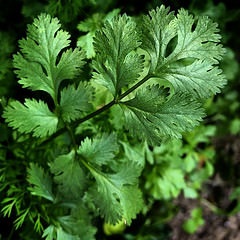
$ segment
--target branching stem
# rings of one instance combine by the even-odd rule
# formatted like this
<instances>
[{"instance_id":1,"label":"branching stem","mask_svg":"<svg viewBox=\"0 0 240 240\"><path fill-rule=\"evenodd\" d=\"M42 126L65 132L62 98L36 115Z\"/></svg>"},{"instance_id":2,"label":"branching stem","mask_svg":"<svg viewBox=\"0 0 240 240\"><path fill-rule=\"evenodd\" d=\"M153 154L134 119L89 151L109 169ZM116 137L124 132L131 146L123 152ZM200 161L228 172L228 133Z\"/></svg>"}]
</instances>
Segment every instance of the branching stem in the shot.
<instances>
[{"instance_id":1,"label":"branching stem","mask_svg":"<svg viewBox=\"0 0 240 240\"><path fill-rule=\"evenodd\" d=\"M120 95L115 99L114 99L110 102L102 107L91 113L82 118L79 119L73 122L69 127L74 128L75 128L80 124L98 115L112 107L114 105L119 103L119 101L134 91L143 84L151 78L152 78L155 76L151 74L147 74L146 76L130 88ZM55 138L59 136L68 130L69 131L68 127L64 127L60 129L57 132L50 136L47 140L43 141L40 145L43 145L47 143L52 141Z\"/></svg>"},{"instance_id":2,"label":"branching stem","mask_svg":"<svg viewBox=\"0 0 240 240\"><path fill-rule=\"evenodd\" d=\"M154 77L154 75L150 74L147 75L141 80L134 85L125 92L118 97L118 100L121 100L122 99L131 93L143 84L148 80L149 80L149 79Z\"/></svg>"}]
</instances>

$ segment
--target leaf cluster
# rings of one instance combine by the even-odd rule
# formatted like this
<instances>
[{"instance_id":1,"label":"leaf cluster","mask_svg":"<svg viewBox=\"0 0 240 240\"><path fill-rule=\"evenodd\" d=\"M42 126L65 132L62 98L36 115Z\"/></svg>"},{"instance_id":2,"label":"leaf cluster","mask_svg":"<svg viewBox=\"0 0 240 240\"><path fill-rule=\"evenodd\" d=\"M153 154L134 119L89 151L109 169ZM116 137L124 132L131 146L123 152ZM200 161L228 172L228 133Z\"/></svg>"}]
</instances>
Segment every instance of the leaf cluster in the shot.
<instances>
[{"instance_id":1,"label":"leaf cluster","mask_svg":"<svg viewBox=\"0 0 240 240\"><path fill-rule=\"evenodd\" d=\"M35 229L40 232L45 239L94 239L96 229L92 223L97 217L103 217L106 222L114 224L122 221L129 225L143 208L144 203L139 184L139 178L146 162L145 154L151 155L150 147L154 148L167 139L181 138L183 133L193 130L204 117L202 102L207 98L219 92L225 84L225 79L218 66L224 51L221 45L217 25L206 17L195 18L182 8L176 15L167 8L162 6L137 19L126 15L110 16L105 22L102 28L94 32L93 45L95 57L89 60L90 64L85 64L85 54L82 48L71 49L70 34L62 29L58 19L42 13L28 26L26 38L19 41L20 50L13 58L13 63L19 84L24 88L44 93L45 98L26 98L23 102L16 100L10 100L4 110L3 117L8 125L14 129L17 141L28 144L20 159L26 158L27 175L25 179L25 191L31 202L30 206L17 213L16 227L20 227L28 217L35 225ZM163 193L166 198L177 195L185 185L182 173L179 169L164 168L161 164L164 178L158 177L158 185L166 188L153 192L153 196L157 198ZM16 200L7 198L2 202L7 206L2 210L6 216L11 214L12 206L17 205ZM101 105L95 94L102 91L104 89L106 104ZM130 149L140 140L145 147L143 151ZM91 68L91 79L86 79L83 72L86 67ZM80 25L81 31L89 28L89 21ZM114 113L115 108L115 119L103 118L110 113ZM173 184L170 180L177 177L178 182ZM100 127L100 121L106 125ZM121 122L121 127L117 126Z\"/></svg>"}]
</instances>

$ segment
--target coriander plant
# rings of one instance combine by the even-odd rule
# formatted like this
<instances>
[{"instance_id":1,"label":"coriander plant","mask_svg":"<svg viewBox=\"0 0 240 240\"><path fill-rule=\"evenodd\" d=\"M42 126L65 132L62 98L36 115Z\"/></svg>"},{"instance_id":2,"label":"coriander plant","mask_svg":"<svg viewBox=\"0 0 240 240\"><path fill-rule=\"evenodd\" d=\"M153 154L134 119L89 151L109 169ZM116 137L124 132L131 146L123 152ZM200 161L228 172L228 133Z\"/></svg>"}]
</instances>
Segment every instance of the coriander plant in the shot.
<instances>
[{"instance_id":1,"label":"coriander plant","mask_svg":"<svg viewBox=\"0 0 240 240\"><path fill-rule=\"evenodd\" d=\"M221 70L218 65L224 53L217 24L207 17L202 16L195 18L184 9L180 9L177 14L162 6L136 19L125 14L113 16L105 21L104 26L94 33L93 46L94 57L86 58L84 49L72 47L69 33L62 29L58 19L44 13L39 15L28 28L26 38L19 41L20 51L12 57L15 72L22 87L35 92L35 97L25 98L23 102L19 100L9 99L4 107L3 117L11 130L11 138L13 143L1 149L0 188L3 196L1 212L7 217L14 216L16 229L23 227L22 239L35 239L39 238L63 240L95 239L99 219L111 224L123 223L129 225L144 208L144 194L138 182L145 165L145 154L151 154L151 147L158 146L167 139L180 138L183 133L193 130L205 116L203 106L204 100L219 92L226 82ZM133 146L142 146L139 156L130 153ZM26 230L33 225L35 230Z\"/></svg>"}]
</instances>

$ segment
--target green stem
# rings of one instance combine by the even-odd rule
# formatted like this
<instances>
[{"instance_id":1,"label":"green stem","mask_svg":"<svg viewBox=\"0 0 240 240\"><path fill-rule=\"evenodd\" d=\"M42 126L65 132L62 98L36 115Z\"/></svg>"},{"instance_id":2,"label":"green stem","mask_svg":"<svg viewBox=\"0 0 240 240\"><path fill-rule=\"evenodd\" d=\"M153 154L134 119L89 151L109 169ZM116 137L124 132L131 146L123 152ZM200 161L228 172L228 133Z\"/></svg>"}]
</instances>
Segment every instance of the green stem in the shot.
<instances>
[{"instance_id":1,"label":"green stem","mask_svg":"<svg viewBox=\"0 0 240 240\"><path fill-rule=\"evenodd\" d=\"M73 132L71 126L70 127L67 123L66 127L71 138L75 151L76 153L77 151L77 145L75 137Z\"/></svg>"},{"instance_id":2,"label":"green stem","mask_svg":"<svg viewBox=\"0 0 240 240\"><path fill-rule=\"evenodd\" d=\"M141 80L134 85L126 91L120 95L115 99L112 100L112 101L105 105L101 108L87 115L86 116L75 121L71 124L71 128L75 128L80 124L98 115L112 107L114 105L119 103L119 101L131 93L147 81L151 78L155 76L151 74L148 74ZM66 127L64 127L60 129L52 135L46 140L41 143L40 146L44 145L49 142L53 140L55 138L59 136L68 130L70 130Z\"/></svg>"},{"instance_id":3,"label":"green stem","mask_svg":"<svg viewBox=\"0 0 240 240\"><path fill-rule=\"evenodd\" d=\"M71 128L75 128L80 124L100 114L108 109L116 103L115 99L114 101L113 99L112 101L105 105L101 108L89 114L82 118L75 121L71 124ZM62 134L68 130L68 129L66 126L60 129L49 137L49 138L44 141L40 143L40 147L50 142L54 139Z\"/></svg>"},{"instance_id":4,"label":"green stem","mask_svg":"<svg viewBox=\"0 0 240 240\"><path fill-rule=\"evenodd\" d=\"M134 85L125 92L118 97L118 100L120 100L127 96L128 95L139 87L151 78L155 77L153 76L155 75L149 74L147 75L141 80Z\"/></svg>"},{"instance_id":5,"label":"green stem","mask_svg":"<svg viewBox=\"0 0 240 240\"><path fill-rule=\"evenodd\" d=\"M200 201L202 204L203 205L207 207L208 209L217 214L227 214L225 213L224 212L224 211L220 209L215 205L206 199L202 198L201 197Z\"/></svg>"},{"instance_id":6,"label":"green stem","mask_svg":"<svg viewBox=\"0 0 240 240\"><path fill-rule=\"evenodd\" d=\"M107 104L95 111L89 114L82 118L77 120L74 123L73 121L73 125L72 123L73 127L77 127L80 124L98 115L107 110L115 104L116 104L116 100L115 99L113 100Z\"/></svg>"}]
</instances>

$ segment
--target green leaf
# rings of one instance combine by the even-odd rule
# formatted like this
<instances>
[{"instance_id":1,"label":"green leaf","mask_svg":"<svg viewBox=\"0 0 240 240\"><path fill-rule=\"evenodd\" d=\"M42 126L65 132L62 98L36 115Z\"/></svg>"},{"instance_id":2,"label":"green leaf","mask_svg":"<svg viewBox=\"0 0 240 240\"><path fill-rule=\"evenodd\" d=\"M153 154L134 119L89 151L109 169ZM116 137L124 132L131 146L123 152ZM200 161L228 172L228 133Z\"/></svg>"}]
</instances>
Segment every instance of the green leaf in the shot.
<instances>
[{"instance_id":1,"label":"green leaf","mask_svg":"<svg viewBox=\"0 0 240 240\"><path fill-rule=\"evenodd\" d=\"M106 221L114 224L124 218L130 225L131 219L135 218L137 213L141 210L142 202L141 193L137 186L139 176L143 166L141 166L136 162L131 162L118 167L118 173L104 173L100 170L99 166L111 164L115 155L118 150L116 135L114 134L108 135L104 133L101 137L91 140L87 138L84 140L78 150L79 156L83 163L90 171L95 178L97 183L97 186L91 188L91 193L95 203L99 207L101 214L105 217ZM110 170L111 166L109 166Z\"/></svg>"},{"instance_id":2,"label":"green leaf","mask_svg":"<svg viewBox=\"0 0 240 240\"><path fill-rule=\"evenodd\" d=\"M27 216L29 214L30 208L28 208L26 209L22 211L21 211L18 217L14 222L14 225L16 229L19 229L23 224L24 223Z\"/></svg>"},{"instance_id":3,"label":"green leaf","mask_svg":"<svg viewBox=\"0 0 240 240\"><path fill-rule=\"evenodd\" d=\"M14 197L7 197L5 198L1 201L2 206L3 205L5 205L1 208L1 212L2 212L4 217L6 217L7 215L8 219L11 215L13 208L17 205L18 198Z\"/></svg>"},{"instance_id":4,"label":"green leaf","mask_svg":"<svg viewBox=\"0 0 240 240\"><path fill-rule=\"evenodd\" d=\"M90 17L86 19L79 23L77 27L80 31L85 32L87 32L87 34L79 37L77 43L77 45L86 51L86 54L87 58L91 58L95 56L95 53L93 45L95 34L95 32L101 28L103 24L106 20L110 20L114 17L119 13L120 9L115 9L106 15L105 15L101 13L96 13L94 14Z\"/></svg>"},{"instance_id":5,"label":"green leaf","mask_svg":"<svg viewBox=\"0 0 240 240\"><path fill-rule=\"evenodd\" d=\"M32 90L43 90L50 94L54 101L57 101L58 88L61 82L66 79L73 79L78 73L80 68L83 64L83 55L78 49L72 50L71 49L65 50L70 44L70 36L66 31L60 30L61 26L57 18L51 18L50 15L42 14L35 18L33 24L28 26L27 38L19 41L21 50L18 54L14 55L14 65L17 74L20 79L19 81L23 86Z\"/></svg>"},{"instance_id":6,"label":"green leaf","mask_svg":"<svg viewBox=\"0 0 240 240\"><path fill-rule=\"evenodd\" d=\"M0 203L2 207L1 208L1 213L2 213L4 217L10 217L13 212L18 216L22 213L22 207L24 204L24 199L25 189L25 185L24 187L24 191L23 188L20 188L18 182L16 182L16 184L10 183L9 180L6 180L7 185L6 190L8 191L3 190L7 193L6 194L3 198ZM8 178L10 172L10 176L15 172L11 171L8 171L10 170L6 171Z\"/></svg>"},{"instance_id":7,"label":"green leaf","mask_svg":"<svg viewBox=\"0 0 240 240\"><path fill-rule=\"evenodd\" d=\"M183 223L183 229L188 233L192 234L197 231L198 228L203 225L205 221L204 220L202 214L202 210L199 206L198 208L194 208L191 212L191 217Z\"/></svg>"},{"instance_id":8,"label":"green leaf","mask_svg":"<svg viewBox=\"0 0 240 240\"><path fill-rule=\"evenodd\" d=\"M47 228L46 228L42 237L47 237L46 240L55 239L60 239L89 240L94 240L95 238L94 236L96 232L96 229L91 222L91 215L90 215L88 210L83 205L83 199L80 200L82 201L78 201L78 205L76 204L70 211L70 215L58 216L55 222L55 225L51 225ZM56 238L57 235L60 238Z\"/></svg>"},{"instance_id":9,"label":"green leaf","mask_svg":"<svg viewBox=\"0 0 240 240\"><path fill-rule=\"evenodd\" d=\"M95 178L97 182L97 189L92 189L91 195L92 193L96 204L99 208L101 213L105 218L106 222L113 224L115 224L123 219L125 220L127 224L130 224L132 219L136 217L137 213L142 209L143 204L141 191L137 188L138 177L143 167L135 163L129 163L128 165L124 166L120 169L118 173L112 174L106 174L91 166L87 165L88 169L89 169ZM95 192L98 191L98 194Z\"/></svg>"},{"instance_id":10,"label":"green leaf","mask_svg":"<svg viewBox=\"0 0 240 240\"><path fill-rule=\"evenodd\" d=\"M52 180L49 174L45 173L42 167L38 166L37 164L31 163L30 162L30 166L27 171L28 172L27 181L33 186L28 188L29 191L34 195L40 196L53 202L55 197L52 191Z\"/></svg>"},{"instance_id":11,"label":"green leaf","mask_svg":"<svg viewBox=\"0 0 240 240\"><path fill-rule=\"evenodd\" d=\"M162 6L154 10L150 11L149 16L144 17L142 23L142 34L143 42L141 47L149 54L151 59L150 68L150 72L159 77L159 81L163 80L171 82L176 91L186 92L190 93L194 96L202 98L206 98L213 94L218 93L226 83L225 77L222 75L222 71L215 65L219 63L225 51L219 43L221 37L218 33L217 24L212 22L208 17L199 17L197 21L194 20L193 16L188 14L186 10L181 9L175 18L173 12L169 13L169 9Z\"/></svg>"},{"instance_id":12,"label":"green leaf","mask_svg":"<svg viewBox=\"0 0 240 240\"><path fill-rule=\"evenodd\" d=\"M55 229L54 225L51 225L47 227L44 231L42 235L42 238L46 237L45 240L53 240L55 237Z\"/></svg>"},{"instance_id":13,"label":"green leaf","mask_svg":"<svg viewBox=\"0 0 240 240\"><path fill-rule=\"evenodd\" d=\"M80 240L82 239L78 236L70 234L65 231L60 227L58 227L56 233L57 231L56 236L57 234L57 240Z\"/></svg>"},{"instance_id":14,"label":"green leaf","mask_svg":"<svg viewBox=\"0 0 240 240\"><path fill-rule=\"evenodd\" d=\"M39 101L35 100L26 99L24 105L18 101L12 101L5 109L3 116L6 120L10 126L22 133L32 133L33 131L33 136L38 137L45 137L52 134L56 132L58 121L57 116L50 111L46 103L40 100Z\"/></svg>"},{"instance_id":15,"label":"green leaf","mask_svg":"<svg viewBox=\"0 0 240 240\"><path fill-rule=\"evenodd\" d=\"M184 179L184 172L179 169L173 169L168 167L164 169L164 166L161 170L157 168L150 174L149 179L152 178L152 179L151 183L147 183L146 187L148 191L152 194L155 199L167 199L176 198L180 193L180 191L184 189L186 185Z\"/></svg>"},{"instance_id":16,"label":"green leaf","mask_svg":"<svg viewBox=\"0 0 240 240\"><path fill-rule=\"evenodd\" d=\"M234 135L238 135L236 134L240 133L240 119L236 116L230 123L230 132Z\"/></svg>"},{"instance_id":17,"label":"green leaf","mask_svg":"<svg viewBox=\"0 0 240 240\"><path fill-rule=\"evenodd\" d=\"M119 14L120 10L121 9L115 9L106 14L107 15L97 12L99 13L95 13L90 17L80 22L77 27L78 29L79 30L83 32L93 32L97 31L101 26L102 28L103 21L110 20Z\"/></svg>"},{"instance_id":18,"label":"green leaf","mask_svg":"<svg viewBox=\"0 0 240 240\"><path fill-rule=\"evenodd\" d=\"M160 146L153 146L152 151L153 162L151 168L143 172L143 174L145 177L145 191L149 192L154 198L159 200L164 199L166 200L175 198L179 195L181 191L186 189L185 174L185 166L182 162L183 155L182 148L182 141L178 139L172 139L174 140L163 141Z\"/></svg>"},{"instance_id":19,"label":"green leaf","mask_svg":"<svg viewBox=\"0 0 240 240\"><path fill-rule=\"evenodd\" d=\"M100 166L106 164L110 164L114 157L117 151L118 151L117 136L114 134L106 135L108 134L104 134L100 137L96 138L92 140L88 138L85 138L85 139L81 144L77 152L81 156L85 159L93 164L96 164Z\"/></svg>"},{"instance_id":20,"label":"green leaf","mask_svg":"<svg viewBox=\"0 0 240 240\"><path fill-rule=\"evenodd\" d=\"M163 70L159 72L158 77L170 81L176 90L177 91L185 92L190 93L194 96L198 98L206 98L212 95L220 92L220 88L224 86L226 82L224 77L221 73L223 72L219 68L211 66L208 61L204 60L195 60L192 64L187 66L174 65L169 65L169 68Z\"/></svg>"},{"instance_id":21,"label":"green leaf","mask_svg":"<svg viewBox=\"0 0 240 240\"><path fill-rule=\"evenodd\" d=\"M99 83L108 88L115 98L119 93L123 87L137 80L143 70L143 57L138 55L135 50L140 46L139 34L137 32L136 27L136 23L132 21L130 17L123 15L106 22L102 30L97 32L94 41L94 46L96 53L96 58L93 62L94 74L94 79Z\"/></svg>"},{"instance_id":22,"label":"green leaf","mask_svg":"<svg viewBox=\"0 0 240 240\"><path fill-rule=\"evenodd\" d=\"M137 143L137 145L133 145L129 143L125 142L121 142L122 147L123 145L124 153L125 157L131 161L135 161L136 162L140 165L143 166L145 165L146 153L146 148L148 148L147 143L141 144Z\"/></svg>"},{"instance_id":23,"label":"green leaf","mask_svg":"<svg viewBox=\"0 0 240 240\"><path fill-rule=\"evenodd\" d=\"M91 219L92 217L88 210L82 203L83 203L82 198L79 205L71 209L71 213L70 215L58 217L58 221L66 232L71 233L72 235L80 237L81 240L95 240L94 236L96 232L96 227L92 224Z\"/></svg>"},{"instance_id":24,"label":"green leaf","mask_svg":"<svg viewBox=\"0 0 240 240\"><path fill-rule=\"evenodd\" d=\"M49 240L56 240L54 239L61 240L81 240L81 238L75 235L70 234L65 231L64 230L61 226L55 227L57 226L51 225L45 229L43 233L42 238L47 237L44 239Z\"/></svg>"},{"instance_id":25,"label":"green leaf","mask_svg":"<svg viewBox=\"0 0 240 240\"><path fill-rule=\"evenodd\" d=\"M86 57L89 58L89 59L94 57L95 55L94 46L93 48L93 43L95 35L95 33L91 32L88 33L78 38L77 46L80 47L86 51Z\"/></svg>"},{"instance_id":26,"label":"green leaf","mask_svg":"<svg viewBox=\"0 0 240 240\"><path fill-rule=\"evenodd\" d=\"M154 72L158 65L160 65L163 60L166 53L167 47L171 39L173 39L176 35L176 27L173 21L174 17L174 12L169 12L169 8L165 8L162 4L161 7L156 9L149 12L149 15L144 15L141 22L142 38L143 39L141 47L142 48L147 51L150 56L151 60L150 72Z\"/></svg>"},{"instance_id":27,"label":"green leaf","mask_svg":"<svg viewBox=\"0 0 240 240\"><path fill-rule=\"evenodd\" d=\"M36 232L41 233L43 230L44 229L43 224L41 221L41 216L42 218L41 213L37 213L37 215L34 225L34 230L35 228Z\"/></svg>"},{"instance_id":28,"label":"green leaf","mask_svg":"<svg viewBox=\"0 0 240 240\"><path fill-rule=\"evenodd\" d=\"M168 58L180 59L191 57L202 60L207 60L211 63L217 64L222 59L222 55L226 52L222 47L222 45L218 44L220 42L221 36L217 27L217 23L213 22L209 17L205 16L200 16L196 22L193 17L193 16L189 14L187 10L181 9L178 14L174 21L176 25L177 35L178 39L176 47ZM196 26L193 25L196 24Z\"/></svg>"},{"instance_id":29,"label":"green leaf","mask_svg":"<svg viewBox=\"0 0 240 240\"><path fill-rule=\"evenodd\" d=\"M72 85L70 85L62 90L61 92L60 107L61 115L64 121L69 122L70 122L79 118L82 116L84 112L88 112L92 109L92 105L88 102L92 96L92 90L87 84L80 82L77 88L77 89Z\"/></svg>"},{"instance_id":30,"label":"green leaf","mask_svg":"<svg viewBox=\"0 0 240 240\"><path fill-rule=\"evenodd\" d=\"M133 134L143 139L147 139L149 143L154 144L154 143L159 144L162 139L166 137L172 137L181 138L181 134L186 131L189 131L197 125L204 115L203 111L200 107L200 104L193 100L189 96L181 94L176 94L172 96L168 96L168 89L161 87L158 85L153 85L152 87L148 86L148 87L137 92L135 98L121 103L123 107L127 123L126 126L130 131Z\"/></svg>"},{"instance_id":31,"label":"green leaf","mask_svg":"<svg viewBox=\"0 0 240 240\"><path fill-rule=\"evenodd\" d=\"M63 155L58 156L51 164L50 162L50 168L51 172L55 175L54 180L59 186L60 195L61 193L65 198L78 199L82 197L82 191L85 185L85 176L76 158L75 160L75 155L74 151L71 151L70 153Z\"/></svg>"}]
</instances>

